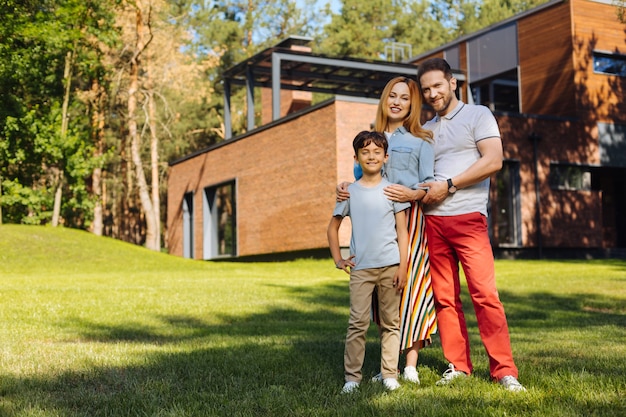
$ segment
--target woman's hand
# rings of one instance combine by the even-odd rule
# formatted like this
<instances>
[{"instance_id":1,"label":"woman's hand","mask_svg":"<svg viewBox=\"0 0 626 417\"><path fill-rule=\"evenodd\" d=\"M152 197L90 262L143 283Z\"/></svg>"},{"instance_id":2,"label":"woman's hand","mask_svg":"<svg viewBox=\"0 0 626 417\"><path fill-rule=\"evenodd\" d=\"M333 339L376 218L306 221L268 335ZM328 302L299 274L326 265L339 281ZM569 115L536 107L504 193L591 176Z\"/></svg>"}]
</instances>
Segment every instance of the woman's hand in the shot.
<instances>
[{"instance_id":1,"label":"woman's hand","mask_svg":"<svg viewBox=\"0 0 626 417\"><path fill-rule=\"evenodd\" d=\"M384 188L384 194L391 200L397 202L411 202L419 199L419 193L424 193L424 190L414 190L408 187L401 185L397 184L393 184Z\"/></svg>"},{"instance_id":2,"label":"woman's hand","mask_svg":"<svg viewBox=\"0 0 626 417\"><path fill-rule=\"evenodd\" d=\"M336 186L337 201L339 202L344 201L349 199L350 195L348 191L348 187L351 183L347 182L343 182Z\"/></svg>"}]
</instances>

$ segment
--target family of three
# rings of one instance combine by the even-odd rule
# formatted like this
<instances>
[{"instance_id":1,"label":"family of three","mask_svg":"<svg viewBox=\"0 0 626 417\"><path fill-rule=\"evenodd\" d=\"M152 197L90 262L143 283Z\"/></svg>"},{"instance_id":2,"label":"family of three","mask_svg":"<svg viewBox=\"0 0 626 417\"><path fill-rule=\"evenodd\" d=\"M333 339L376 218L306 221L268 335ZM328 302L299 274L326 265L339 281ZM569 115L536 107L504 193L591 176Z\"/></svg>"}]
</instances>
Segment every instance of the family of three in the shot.
<instances>
[{"instance_id":1,"label":"family of three","mask_svg":"<svg viewBox=\"0 0 626 417\"><path fill-rule=\"evenodd\" d=\"M490 176L501 168L503 151L497 122L487 107L463 103L456 98L457 82L446 60L435 58L424 62L418 67L417 82L405 77L394 78L386 85L379 102L374 130L360 132L353 140L356 183L341 183L337 189L337 203L327 231L331 254L337 267L350 274L350 314L344 353L345 382L342 393L355 392L361 383L367 330L372 316L378 325L381 341L381 371L374 379L382 382L387 390L399 389L398 368L400 353L405 355L405 366L400 376L406 381L419 384L417 365L419 349L430 344L434 333L439 332L443 353L449 365L436 385L444 385L473 373L469 339L460 297L459 263L463 269L474 308L481 339L488 355L491 378L510 391L526 391L517 379L518 371L513 359L506 316L496 288L494 262L488 233L487 210ZM350 216L352 227L349 258L343 258L339 245L338 230L345 216ZM435 110L436 116L422 126L420 122L422 99Z\"/></svg>"}]
</instances>

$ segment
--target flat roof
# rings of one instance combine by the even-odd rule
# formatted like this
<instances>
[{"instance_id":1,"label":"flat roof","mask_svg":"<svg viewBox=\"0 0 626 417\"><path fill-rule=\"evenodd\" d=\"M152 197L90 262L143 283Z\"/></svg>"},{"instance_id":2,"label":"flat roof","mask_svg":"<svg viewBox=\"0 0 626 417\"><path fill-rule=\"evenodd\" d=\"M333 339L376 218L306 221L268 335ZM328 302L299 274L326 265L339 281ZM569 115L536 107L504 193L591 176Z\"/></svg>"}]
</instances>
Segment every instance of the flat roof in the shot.
<instances>
[{"instance_id":1,"label":"flat roof","mask_svg":"<svg viewBox=\"0 0 626 417\"><path fill-rule=\"evenodd\" d=\"M398 76L406 76L415 79L417 68L415 64L400 63L377 60L371 60L348 58L335 58L292 49L282 44L266 49L225 71L222 78L234 85L248 85L251 79L254 86L273 88L272 78L274 66L279 64L280 89L316 92L337 95L355 96L371 98L379 98L386 83L391 79Z\"/></svg>"},{"instance_id":2,"label":"flat roof","mask_svg":"<svg viewBox=\"0 0 626 417\"><path fill-rule=\"evenodd\" d=\"M231 116L230 111L231 89L232 85L243 86L247 89L248 111L247 120L248 130L252 130L255 124L254 103L255 98L253 92L255 87L264 87L272 90L272 120L278 120L280 116L280 90L292 90L336 95L378 99L389 79L400 76L416 79L417 65L413 64L367 59L359 59L346 57L336 58L311 53L306 46L311 38L292 36L274 46L266 49L224 71L222 78L224 86L224 115L225 139L230 139L232 135ZM464 74L455 70L455 77L462 82L466 79Z\"/></svg>"}]
</instances>

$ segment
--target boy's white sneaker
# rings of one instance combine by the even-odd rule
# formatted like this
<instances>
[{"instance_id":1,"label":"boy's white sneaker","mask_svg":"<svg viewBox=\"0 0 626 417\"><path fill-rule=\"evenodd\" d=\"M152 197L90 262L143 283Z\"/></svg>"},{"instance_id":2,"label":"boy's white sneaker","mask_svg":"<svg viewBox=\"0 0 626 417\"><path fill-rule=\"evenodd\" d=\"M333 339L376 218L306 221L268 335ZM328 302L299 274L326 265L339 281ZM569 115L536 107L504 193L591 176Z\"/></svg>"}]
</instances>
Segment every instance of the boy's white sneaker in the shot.
<instances>
[{"instance_id":1,"label":"boy's white sneaker","mask_svg":"<svg viewBox=\"0 0 626 417\"><path fill-rule=\"evenodd\" d=\"M403 379L412 383L419 384L420 384L420 382L418 372L416 368L412 366L408 366L404 368L404 370L402 376Z\"/></svg>"},{"instance_id":2,"label":"boy's white sneaker","mask_svg":"<svg viewBox=\"0 0 626 417\"><path fill-rule=\"evenodd\" d=\"M359 383L355 381L346 381L341 391L342 394L349 394L355 392L359 387Z\"/></svg>"},{"instance_id":3,"label":"boy's white sneaker","mask_svg":"<svg viewBox=\"0 0 626 417\"><path fill-rule=\"evenodd\" d=\"M450 363L448 369L443 373L442 378L438 381L436 383L438 386L450 384L453 381L458 378L467 376L467 374L461 371L457 371L454 366L454 365Z\"/></svg>"},{"instance_id":4,"label":"boy's white sneaker","mask_svg":"<svg viewBox=\"0 0 626 417\"><path fill-rule=\"evenodd\" d=\"M393 391L399 388L400 388L400 384L398 382L396 378L386 378L382 381L385 388L390 391Z\"/></svg>"}]
</instances>

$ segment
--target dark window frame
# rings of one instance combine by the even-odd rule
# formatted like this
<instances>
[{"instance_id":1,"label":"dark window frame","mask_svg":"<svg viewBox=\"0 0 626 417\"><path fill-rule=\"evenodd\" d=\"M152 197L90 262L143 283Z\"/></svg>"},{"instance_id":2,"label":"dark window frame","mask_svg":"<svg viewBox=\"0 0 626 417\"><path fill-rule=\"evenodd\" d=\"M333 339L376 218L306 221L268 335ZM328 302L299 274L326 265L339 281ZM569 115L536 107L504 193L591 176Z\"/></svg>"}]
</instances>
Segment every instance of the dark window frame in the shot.
<instances>
[{"instance_id":1,"label":"dark window frame","mask_svg":"<svg viewBox=\"0 0 626 417\"><path fill-rule=\"evenodd\" d=\"M550 169L548 177L549 184L551 189L561 191L591 191L595 189L593 182L593 173L595 169L593 166L581 164L567 163L552 161L550 164Z\"/></svg>"},{"instance_id":2,"label":"dark window frame","mask_svg":"<svg viewBox=\"0 0 626 417\"><path fill-rule=\"evenodd\" d=\"M204 259L211 259L229 257L236 257L238 253L237 208L237 202L236 181L232 180L209 186L204 188L204 211L205 221L204 230L205 235L204 246L209 245L204 251Z\"/></svg>"},{"instance_id":3,"label":"dark window frame","mask_svg":"<svg viewBox=\"0 0 626 417\"><path fill-rule=\"evenodd\" d=\"M520 160L504 160L502 169L497 173L495 182L496 194L493 203L493 208L496 212L491 214L495 236L495 241L498 247L522 247L521 193Z\"/></svg>"},{"instance_id":4,"label":"dark window frame","mask_svg":"<svg viewBox=\"0 0 626 417\"><path fill-rule=\"evenodd\" d=\"M593 54L593 65L594 73L599 74L620 76L621 77L626 77L626 55L594 51Z\"/></svg>"}]
</instances>

